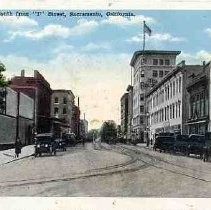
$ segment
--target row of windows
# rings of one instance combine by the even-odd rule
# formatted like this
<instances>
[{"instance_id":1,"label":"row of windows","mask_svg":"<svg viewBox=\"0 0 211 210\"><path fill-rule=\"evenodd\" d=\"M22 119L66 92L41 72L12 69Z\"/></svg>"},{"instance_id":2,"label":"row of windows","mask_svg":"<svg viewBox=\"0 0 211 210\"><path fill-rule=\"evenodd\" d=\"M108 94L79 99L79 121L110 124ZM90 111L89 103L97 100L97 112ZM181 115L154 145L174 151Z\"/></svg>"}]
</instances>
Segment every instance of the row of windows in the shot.
<instances>
[{"instance_id":1,"label":"row of windows","mask_svg":"<svg viewBox=\"0 0 211 210\"><path fill-rule=\"evenodd\" d=\"M161 70L157 71L159 70L153 70L152 73L151 77L152 76L154 78L160 77L161 79L165 74L166 76L169 72L170 71L165 71ZM143 70L141 70L140 75L140 79L139 81L139 77L137 73L136 76L134 78L134 83L136 83L140 81L142 77L143 79L145 76L145 71Z\"/></svg>"},{"instance_id":2,"label":"row of windows","mask_svg":"<svg viewBox=\"0 0 211 210\"><path fill-rule=\"evenodd\" d=\"M193 118L198 118L207 116L208 114L208 99L206 97L205 91L201 91L203 92L197 93L195 94L190 97L190 118L195 119Z\"/></svg>"},{"instance_id":3,"label":"row of windows","mask_svg":"<svg viewBox=\"0 0 211 210\"><path fill-rule=\"evenodd\" d=\"M144 116L138 116L134 118L133 121L133 125L139 125L144 123Z\"/></svg>"},{"instance_id":4,"label":"row of windows","mask_svg":"<svg viewBox=\"0 0 211 210\"><path fill-rule=\"evenodd\" d=\"M172 98L179 93L181 93L182 87L182 82L181 77L180 77L175 80L171 82L158 92L157 93L157 94L153 96L153 98L149 100L149 108L155 107L167 101Z\"/></svg>"},{"instance_id":5,"label":"row of windows","mask_svg":"<svg viewBox=\"0 0 211 210\"><path fill-rule=\"evenodd\" d=\"M54 98L54 103L59 103L59 98L57 97ZM67 98L65 96L63 99L63 104L67 104Z\"/></svg>"},{"instance_id":6,"label":"row of windows","mask_svg":"<svg viewBox=\"0 0 211 210\"><path fill-rule=\"evenodd\" d=\"M163 66L164 65L169 66L170 64L170 60L168 59L153 59L152 62L153 65L158 65ZM147 64L147 59L145 58L144 57L141 61L142 66L143 64Z\"/></svg>"},{"instance_id":7,"label":"row of windows","mask_svg":"<svg viewBox=\"0 0 211 210\"><path fill-rule=\"evenodd\" d=\"M54 109L54 115L58 115L59 113L59 109L60 108L56 107ZM63 108L62 112L63 114L67 114L67 109L65 108Z\"/></svg>"},{"instance_id":8,"label":"row of windows","mask_svg":"<svg viewBox=\"0 0 211 210\"><path fill-rule=\"evenodd\" d=\"M166 121L172 119L176 119L180 117L181 115L181 101L179 101L175 103L170 104L172 105L167 106L164 108L163 108L151 115L151 120L152 124L156 124L157 123Z\"/></svg>"}]
</instances>

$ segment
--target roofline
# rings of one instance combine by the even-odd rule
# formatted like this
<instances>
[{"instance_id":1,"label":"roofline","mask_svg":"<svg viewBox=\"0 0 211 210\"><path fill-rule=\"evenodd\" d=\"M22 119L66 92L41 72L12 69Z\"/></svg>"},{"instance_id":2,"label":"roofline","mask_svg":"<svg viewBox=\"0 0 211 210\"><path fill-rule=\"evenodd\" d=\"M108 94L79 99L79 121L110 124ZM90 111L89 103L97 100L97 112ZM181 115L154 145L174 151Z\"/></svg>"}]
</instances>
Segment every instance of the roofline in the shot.
<instances>
[{"instance_id":1,"label":"roofline","mask_svg":"<svg viewBox=\"0 0 211 210\"><path fill-rule=\"evenodd\" d=\"M134 52L133 56L130 63L131 66L134 66L135 61L137 57L137 56L147 54L147 55L160 54L165 55L169 54L174 55L178 55L182 52L180 51L167 51L163 50L165 51L159 50L143 50L145 51L141 50L143 51L138 51Z\"/></svg>"},{"instance_id":2,"label":"roofline","mask_svg":"<svg viewBox=\"0 0 211 210\"><path fill-rule=\"evenodd\" d=\"M149 91L146 93L146 96L148 96L158 89L162 84L168 80L174 75L178 73L180 71L181 71L187 67L191 67L195 66L202 67L201 65L184 65L180 66L179 63L174 70L170 72L159 82Z\"/></svg>"}]
</instances>

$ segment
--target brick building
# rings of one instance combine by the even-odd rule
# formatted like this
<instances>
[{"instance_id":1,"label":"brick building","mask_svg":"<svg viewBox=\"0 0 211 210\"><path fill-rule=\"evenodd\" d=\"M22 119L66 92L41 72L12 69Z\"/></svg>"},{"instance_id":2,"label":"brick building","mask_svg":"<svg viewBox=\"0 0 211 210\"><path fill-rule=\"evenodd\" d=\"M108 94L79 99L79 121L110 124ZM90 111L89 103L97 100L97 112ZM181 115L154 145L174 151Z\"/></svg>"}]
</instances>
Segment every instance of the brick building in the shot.
<instances>
[{"instance_id":1,"label":"brick building","mask_svg":"<svg viewBox=\"0 0 211 210\"><path fill-rule=\"evenodd\" d=\"M121 101L121 129L122 137L126 139L128 124L128 93L124 93L122 97L121 98L120 103Z\"/></svg>"},{"instance_id":2,"label":"brick building","mask_svg":"<svg viewBox=\"0 0 211 210\"><path fill-rule=\"evenodd\" d=\"M71 125L71 129L72 131L76 136L78 138L80 134L80 110L78 106L74 105L73 108L73 112Z\"/></svg>"},{"instance_id":3,"label":"brick building","mask_svg":"<svg viewBox=\"0 0 211 210\"><path fill-rule=\"evenodd\" d=\"M16 91L21 92L27 95L33 99L34 99L34 123L35 129L38 133L49 132L51 128L51 121L50 117L51 111L51 97L52 91L50 87L50 85L40 73L36 70L34 72L34 76L32 77L26 77L25 74L24 70L21 71L21 76L16 76L11 79L10 83L10 87Z\"/></svg>"}]
</instances>

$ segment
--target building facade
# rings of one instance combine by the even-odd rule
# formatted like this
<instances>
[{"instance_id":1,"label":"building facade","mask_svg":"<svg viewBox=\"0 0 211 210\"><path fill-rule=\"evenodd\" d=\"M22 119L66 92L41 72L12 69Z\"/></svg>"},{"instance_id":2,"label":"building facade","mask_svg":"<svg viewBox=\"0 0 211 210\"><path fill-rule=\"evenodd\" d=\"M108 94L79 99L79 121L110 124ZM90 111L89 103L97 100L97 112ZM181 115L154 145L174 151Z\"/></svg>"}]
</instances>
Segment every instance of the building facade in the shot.
<instances>
[{"instance_id":1,"label":"building facade","mask_svg":"<svg viewBox=\"0 0 211 210\"><path fill-rule=\"evenodd\" d=\"M136 51L133 56L131 60L130 64L133 69L133 133L136 139L141 139L139 140L144 141L144 132L146 128L146 105L145 94L156 84L163 79L165 75L166 75L174 69L176 65L176 56L180 54L180 51L165 51L147 50L145 51Z\"/></svg>"},{"instance_id":2,"label":"building facade","mask_svg":"<svg viewBox=\"0 0 211 210\"><path fill-rule=\"evenodd\" d=\"M121 101L121 131L122 137L126 139L127 137L128 121L128 93L124 93L122 97L121 98L120 103Z\"/></svg>"},{"instance_id":3,"label":"building facade","mask_svg":"<svg viewBox=\"0 0 211 210\"><path fill-rule=\"evenodd\" d=\"M184 134L188 134L186 122L189 116L189 108L187 86L188 82L193 74L199 74L203 70L203 66L195 65L185 65L184 61L179 65L157 84L146 94L147 114L147 126L146 130L150 139L154 139L156 133L165 132L176 132Z\"/></svg>"},{"instance_id":4,"label":"building facade","mask_svg":"<svg viewBox=\"0 0 211 210\"><path fill-rule=\"evenodd\" d=\"M210 63L206 64L208 65L204 65L203 71L199 74L197 75L193 75L189 80L187 86L188 96L187 98L189 106L188 118L186 122L189 135L190 134L204 134L208 131L210 131L209 125L210 123L209 103L210 93Z\"/></svg>"},{"instance_id":5,"label":"building facade","mask_svg":"<svg viewBox=\"0 0 211 210\"><path fill-rule=\"evenodd\" d=\"M79 138L80 132L80 110L78 106L74 105L73 108L73 112L72 119L71 128L72 132L76 135L77 138Z\"/></svg>"},{"instance_id":6,"label":"building facade","mask_svg":"<svg viewBox=\"0 0 211 210\"><path fill-rule=\"evenodd\" d=\"M51 102L51 115L52 119L54 119L52 123L52 130L58 130L58 134L64 133L68 133L72 132L71 127L72 120L73 114L74 101L75 97L71 90L68 90L60 89L58 90L54 90L52 91ZM58 119L60 120L55 120Z\"/></svg>"},{"instance_id":7,"label":"building facade","mask_svg":"<svg viewBox=\"0 0 211 210\"><path fill-rule=\"evenodd\" d=\"M86 139L88 136L88 121L85 119L81 119L80 122L80 137L84 139Z\"/></svg>"},{"instance_id":8,"label":"building facade","mask_svg":"<svg viewBox=\"0 0 211 210\"><path fill-rule=\"evenodd\" d=\"M6 87L4 88L0 88L0 107L2 108L0 114L0 148L5 145L9 145L14 144L14 143L18 137L20 138L21 142L25 145L31 144L33 141L33 137L32 133L34 122L34 100L21 92L19 93L11 89L11 88ZM3 101L4 105L2 106L1 107ZM1 97L3 96L4 98Z\"/></svg>"},{"instance_id":9,"label":"building facade","mask_svg":"<svg viewBox=\"0 0 211 210\"><path fill-rule=\"evenodd\" d=\"M128 85L127 89L128 95L128 115L127 130L127 139L132 139L132 129L133 113L133 86L129 85Z\"/></svg>"},{"instance_id":10,"label":"building facade","mask_svg":"<svg viewBox=\"0 0 211 210\"><path fill-rule=\"evenodd\" d=\"M50 85L40 73L36 70L34 72L34 76L32 77L26 77L25 74L24 70L21 71L21 76L16 76L11 79L10 83L10 87L17 92L21 92L28 96L34 100L34 120L35 132L40 133L50 132L51 126L51 121L50 117L51 111L51 95L52 91L50 87Z\"/></svg>"}]
</instances>

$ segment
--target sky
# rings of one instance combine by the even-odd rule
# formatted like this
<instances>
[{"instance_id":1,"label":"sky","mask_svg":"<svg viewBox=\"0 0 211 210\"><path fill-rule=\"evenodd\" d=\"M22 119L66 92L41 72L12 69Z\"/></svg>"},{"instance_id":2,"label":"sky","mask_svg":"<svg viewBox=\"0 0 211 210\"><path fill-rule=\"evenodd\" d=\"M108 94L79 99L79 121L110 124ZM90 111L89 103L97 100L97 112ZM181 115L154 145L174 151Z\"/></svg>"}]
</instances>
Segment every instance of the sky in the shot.
<instances>
[{"instance_id":1,"label":"sky","mask_svg":"<svg viewBox=\"0 0 211 210\"><path fill-rule=\"evenodd\" d=\"M9 10L0 10L0 44L1 48L0 53L0 60L7 68L6 76L9 78L16 75L20 75L21 70L25 68L26 76L31 76L34 70L39 70L50 84L52 89L71 89L76 97L80 97L80 107L82 115L86 113L86 118L89 122L89 128L99 128L103 121L108 120L114 120L118 125L120 122L120 99L130 82L130 66L129 64L134 52L142 49L143 25L143 20L152 29L152 35L146 38L146 50L180 50L181 54L178 56L177 63L185 59L187 64L202 64L202 62L211 60L211 11L164 10L135 10L129 11L135 15L130 17L114 16L107 16L105 11L96 11L103 15L99 17L73 17L69 16L69 12L97 12L95 11L88 11L60 10L56 12L63 12L67 16L51 17L47 13L53 10L42 10L42 15L36 16L35 10L25 10L24 13L28 12L30 16L16 17L16 10L12 10L13 16L2 16L2 12L6 12ZM118 10L118 12L129 12L125 10Z\"/></svg>"}]
</instances>

